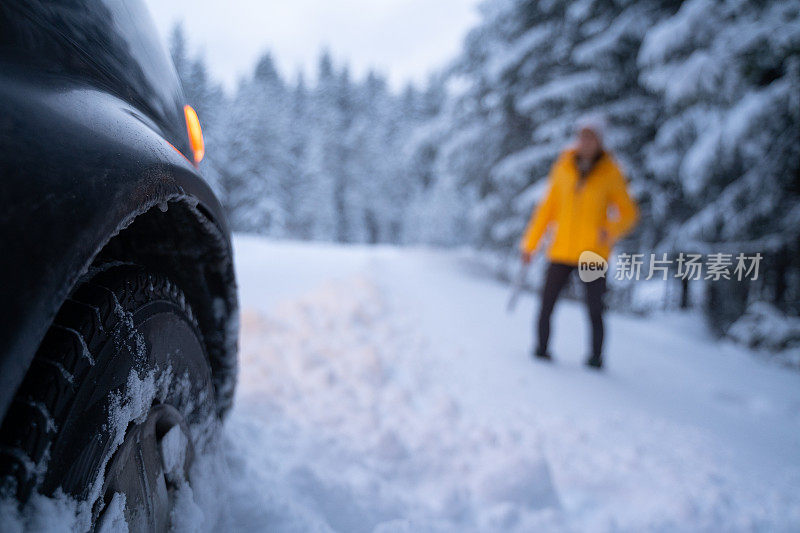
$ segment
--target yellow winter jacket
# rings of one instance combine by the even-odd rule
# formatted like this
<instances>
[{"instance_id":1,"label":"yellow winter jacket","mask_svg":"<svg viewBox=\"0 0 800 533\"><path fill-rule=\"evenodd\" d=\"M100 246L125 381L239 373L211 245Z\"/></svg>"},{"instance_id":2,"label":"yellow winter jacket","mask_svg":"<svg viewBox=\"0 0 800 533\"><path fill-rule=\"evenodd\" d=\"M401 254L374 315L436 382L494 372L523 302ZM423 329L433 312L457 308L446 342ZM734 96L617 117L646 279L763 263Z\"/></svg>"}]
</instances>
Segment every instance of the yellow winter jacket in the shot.
<instances>
[{"instance_id":1,"label":"yellow winter jacket","mask_svg":"<svg viewBox=\"0 0 800 533\"><path fill-rule=\"evenodd\" d=\"M547 195L534 211L520 244L521 250L529 253L535 250L545 232L550 226L554 226L555 232L548 254L549 261L577 265L582 251L592 251L607 259L615 242L633 228L638 217L638 208L628 193L624 176L610 155L604 152L581 184L574 149L568 149L562 153L551 169Z\"/></svg>"}]
</instances>

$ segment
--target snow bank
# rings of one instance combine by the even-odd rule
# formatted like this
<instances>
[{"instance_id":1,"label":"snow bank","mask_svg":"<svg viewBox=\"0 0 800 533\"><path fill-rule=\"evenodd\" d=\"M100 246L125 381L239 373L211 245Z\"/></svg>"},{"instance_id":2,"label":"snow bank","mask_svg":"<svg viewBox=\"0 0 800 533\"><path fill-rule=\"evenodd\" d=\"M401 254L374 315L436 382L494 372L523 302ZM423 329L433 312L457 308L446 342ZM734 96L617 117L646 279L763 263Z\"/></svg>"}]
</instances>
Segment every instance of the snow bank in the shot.
<instances>
[{"instance_id":1,"label":"snow bank","mask_svg":"<svg viewBox=\"0 0 800 533\"><path fill-rule=\"evenodd\" d=\"M18 510L15 502L5 499L0 500L0 523L3 532L12 533L69 533L86 529L82 514L82 510L75 501L61 494L50 498L35 494L31 498L23 510Z\"/></svg>"},{"instance_id":2,"label":"snow bank","mask_svg":"<svg viewBox=\"0 0 800 533\"><path fill-rule=\"evenodd\" d=\"M775 356L793 366L800 366L800 318L786 316L773 306L764 302L753 302L743 316L730 326L727 333L729 337L740 343L753 348L760 348L780 353Z\"/></svg>"},{"instance_id":3,"label":"snow bank","mask_svg":"<svg viewBox=\"0 0 800 533\"><path fill-rule=\"evenodd\" d=\"M653 353L632 346L634 366L655 360L655 371L639 370L637 380L623 372L600 377L557 366L540 369L526 359L508 364L502 310L507 294L501 285L469 274L457 254L352 248L350 276L341 277L347 254L342 250L330 281L298 298L289 298L267 310L244 312L242 324L242 375L237 400L226 427L227 459L231 469L229 527L245 530L306 531L500 531L785 530L800 525L800 503L789 487L800 487L796 469L786 469L780 477L757 477L729 452L741 444L719 440L705 429L666 419L664 412L694 409L715 413L712 402L727 406L743 400L762 419L775 416L776 405L758 407L749 396L724 380L710 385L716 395L702 403L681 398L684 388L696 388L691 378L675 370L671 350L690 352L693 336L676 343L678 330L689 336L689 328L630 320L627 327L612 326L612 335L647 337ZM256 243L238 243L241 263L248 263ZM523 353L529 329L514 326L520 336L513 341ZM259 245L282 256L283 243ZM665 385L664 392L647 384L652 375ZM569 319L583 318L584 309L576 305ZM630 398L621 392L630 386L636 391ZM623 353L611 363L623 367ZM276 267L264 265L265 277Z\"/></svg>"},{"instance_id":4,"label":"snow bank","mask_svg":"<svg viewBox=\"0 0 800 533\"><path fill-rule=\"evenodd\" d=\"M486 425L477 422L426 376L425 367L411 363L430 350L426 341L391 311L377 287L365 278L356 277L282 306L268 316L250 312L243 317L242 372L239 397L226 429L231 446L234 493L260 493L261 502L234 499L233 527L253 527L254 506L261 510L257 515L275 530L296 530L311 526L340 531L482 531L491 530L522 531L562 528L559 499L536 434L506 424Z\"/></svg>"},{"instance_id":5,"label":"snow bank","mask_svg":"<svg viewBox=\"0 0 800 533\"><path fill-rule=\"evenodd\" d=\"M707 337L696 316L662 314L647 320L609 314L609 369L602 376L579 367L585 346L577 324L585 324L585 308L576 302L562 301L554 318L553 365L533 364L526 353L530 336L532 301L523 297L516 314L504 313L508 287L488 278L462 253L271 242L241 236L235 241L243 304L240 385L222 436L198 450L188 483L176 490L172 524L175 531L377 532L504 531L795 531L800 529L800 430L798 373L762 363L745 350ZM7 503L0 503L2 531L70 531L78 527L76 504L58 496L49 499L36 496L21 513ZM135 419L162 388L155 381L137 377L129 398L120 399L117 421ZM180 457L166 450L168 462L180 464Z\"/></svg>"}]
</instances>

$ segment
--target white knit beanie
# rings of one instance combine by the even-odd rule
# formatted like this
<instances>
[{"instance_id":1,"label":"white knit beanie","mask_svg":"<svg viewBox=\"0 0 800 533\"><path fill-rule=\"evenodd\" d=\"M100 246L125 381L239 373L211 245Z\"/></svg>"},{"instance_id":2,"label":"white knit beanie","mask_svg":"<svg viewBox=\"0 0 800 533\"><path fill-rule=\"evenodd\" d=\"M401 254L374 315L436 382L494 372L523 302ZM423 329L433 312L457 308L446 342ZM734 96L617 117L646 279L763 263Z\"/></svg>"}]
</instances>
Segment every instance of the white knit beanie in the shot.
<instances>
[{"instance_id":1,"label":"white knit beanie","mask_svg":"<svg viewBox=\"0 0 800 533\"><path fill-rule=\"evenodd\" d=\"M603 143L607 127L607 122L605 116L599 113L592 113L581 116L577 122L576 134L584 130L591 130L596 136L602 145Z\"/></svg>"}]
</instances>

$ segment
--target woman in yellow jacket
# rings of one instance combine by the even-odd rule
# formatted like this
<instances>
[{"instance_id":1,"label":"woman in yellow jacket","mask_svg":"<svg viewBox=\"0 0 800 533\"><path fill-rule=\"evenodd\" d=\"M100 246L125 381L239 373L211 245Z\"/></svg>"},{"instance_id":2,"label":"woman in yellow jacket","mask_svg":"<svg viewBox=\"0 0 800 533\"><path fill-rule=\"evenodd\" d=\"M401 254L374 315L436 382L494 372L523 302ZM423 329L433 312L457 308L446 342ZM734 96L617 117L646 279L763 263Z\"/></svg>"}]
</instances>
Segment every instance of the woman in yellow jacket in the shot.
<instances>
[{"instance_id":1,"label":"woman in yellow jacket","mask_svg":"<svg viewBox=\"0 0 800 533\"><path fill-rule=\"evenodd\" d=\"M602 122L596 119L584 121L580 126L575 147L565 150L554 164L550 172L548 192L533 214L521 242L522 260L528 263L546 231L551 228L554 233L548 253L549 262L542 296L538 322L538 343L534 351L536 357L547 360L551 359L548 347L551 314L559 294L578 264L582 251L592 251L607 260L615 241L631 230L637 219L637 207L629 195L623 174L611 156L602 146ZM591 353L586 365L596 368L603 367L602 348L604 332L602 313L605 277L586 283L586 299L591 323L592 339Z\"/></svg>"}]
</instances>

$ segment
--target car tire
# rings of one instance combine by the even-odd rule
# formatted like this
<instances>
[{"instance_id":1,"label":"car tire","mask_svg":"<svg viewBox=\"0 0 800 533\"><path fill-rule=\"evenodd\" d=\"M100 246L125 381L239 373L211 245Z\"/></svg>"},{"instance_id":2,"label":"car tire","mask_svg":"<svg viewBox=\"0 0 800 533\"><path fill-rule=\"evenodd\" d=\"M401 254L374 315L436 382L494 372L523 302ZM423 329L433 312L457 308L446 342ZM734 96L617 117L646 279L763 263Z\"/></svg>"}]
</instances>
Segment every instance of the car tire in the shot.
<instances>
[{"instance_id":1,"label":"car tire","mask_svg":"<svg viewBox=\"0 0 800 533\"><path fill-rule=\"evenodd\" d=\"M0 435L0 487L24 503L34 491L50 496L60 489L90 510L92 527L103 521L106 510L120 505L112 500L124 494L124 511L129 530L163 531L169 528L170 512L180 485L191 482L189 467L198 449L209 443L218 428L209 360L196 319L181 289L167 277L127 263L99 270L73 292L58 312L2 424Z\"/></svg>"}]
</instances>

